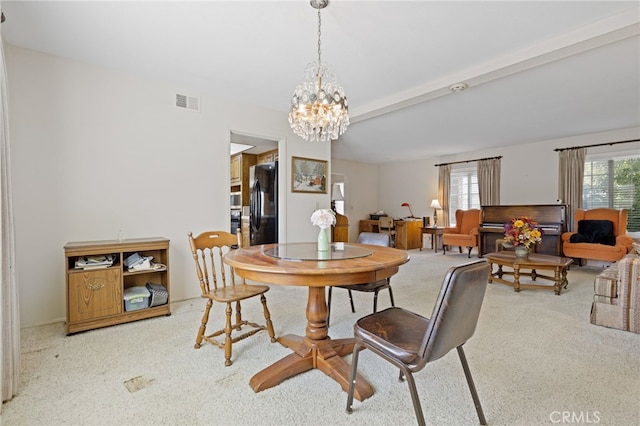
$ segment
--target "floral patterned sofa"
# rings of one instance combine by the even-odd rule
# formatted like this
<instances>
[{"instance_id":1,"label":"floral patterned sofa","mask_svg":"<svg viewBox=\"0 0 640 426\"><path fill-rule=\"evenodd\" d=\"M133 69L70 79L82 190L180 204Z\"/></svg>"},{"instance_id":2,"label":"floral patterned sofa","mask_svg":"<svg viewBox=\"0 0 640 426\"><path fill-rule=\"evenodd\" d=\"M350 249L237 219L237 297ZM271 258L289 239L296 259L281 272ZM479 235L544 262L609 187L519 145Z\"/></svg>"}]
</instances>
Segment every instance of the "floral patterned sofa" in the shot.
<instances>
[{"instance_id":1,"label":"floral patterned sofa","mask_svg":"<svg viewBox=\"0 0 640 426\"><path fill-rule=\"evenodd\" d=\"M595 278L594 287L595 293L592 305L590 318L592 324L628 331L640 334L640 255L636 251L627 255L618 262L607 268Z\"/></svg>"}]
</instances>

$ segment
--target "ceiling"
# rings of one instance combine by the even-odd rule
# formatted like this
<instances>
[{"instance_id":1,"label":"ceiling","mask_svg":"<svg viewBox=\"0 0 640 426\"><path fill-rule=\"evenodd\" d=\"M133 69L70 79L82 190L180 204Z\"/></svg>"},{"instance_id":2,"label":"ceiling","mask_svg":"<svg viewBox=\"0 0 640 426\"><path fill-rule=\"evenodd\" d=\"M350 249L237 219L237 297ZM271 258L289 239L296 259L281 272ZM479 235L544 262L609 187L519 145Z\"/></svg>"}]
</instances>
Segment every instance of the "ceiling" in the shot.
<instances>
[{"instance_id":1,"label":"ceiling","mask_svg":"<svg viewBox=\"0 0 640 426\"><path fill-rule=\"evenodd\" d=\"M468 1L393 1L333 0L322 12L322 61L330 66L345 90L349 101L351 124L343 136L332 142L332 157L374 163L425 158L623 128L640 126L640 2L604 1ZM306 0L274 1L143 1L139 2L83 1L1 1L6 20L1 29L5 43L180 85L194 92L190 96L208 95L239 100L286 113L295 86L302 81L305 66L317 58L317 13ZM453 93L449 86L463 82L470 86L465 91Z\"/></svg>"}]
</instances>

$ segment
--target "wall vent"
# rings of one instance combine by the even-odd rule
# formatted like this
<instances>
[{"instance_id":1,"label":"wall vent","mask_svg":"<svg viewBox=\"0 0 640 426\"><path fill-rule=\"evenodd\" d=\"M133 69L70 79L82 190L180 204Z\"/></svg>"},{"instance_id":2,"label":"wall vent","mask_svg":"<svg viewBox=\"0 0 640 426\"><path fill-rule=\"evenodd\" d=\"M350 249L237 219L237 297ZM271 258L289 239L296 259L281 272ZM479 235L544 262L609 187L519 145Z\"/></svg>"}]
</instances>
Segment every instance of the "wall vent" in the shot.
<instances>
[{"instance_id":1,"label":"wall vent","mask_svg":"<svg viewBox=\"0 0 640 426\"><path fill-rule=\"evenodd\" d=\"M176 94L176 107L181 108L187 109L199 112L200 110L200 100L198 97L194 97L180 94Z\"/></svg>"}]
</instances>

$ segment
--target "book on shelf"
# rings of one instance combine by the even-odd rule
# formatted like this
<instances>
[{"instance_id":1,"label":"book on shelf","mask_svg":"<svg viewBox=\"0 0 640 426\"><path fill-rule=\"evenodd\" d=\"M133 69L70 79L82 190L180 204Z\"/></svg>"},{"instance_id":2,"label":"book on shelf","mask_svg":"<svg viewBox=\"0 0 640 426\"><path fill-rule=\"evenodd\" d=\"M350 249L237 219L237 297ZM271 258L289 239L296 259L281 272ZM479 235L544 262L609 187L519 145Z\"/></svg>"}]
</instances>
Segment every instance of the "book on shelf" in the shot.
<instances>
[{"instance_id":1,"label":"book on shelf","mask_svg":"<svg viewBox=\"0 0 640 426\"><path fill-rule=\"evenodd\" d=\"M75 268L83 269L87 269L106 268L113 265L116 256L113 254L104 255L82 256L78 257L75 262Z\"/></svg>"}]
</instances>

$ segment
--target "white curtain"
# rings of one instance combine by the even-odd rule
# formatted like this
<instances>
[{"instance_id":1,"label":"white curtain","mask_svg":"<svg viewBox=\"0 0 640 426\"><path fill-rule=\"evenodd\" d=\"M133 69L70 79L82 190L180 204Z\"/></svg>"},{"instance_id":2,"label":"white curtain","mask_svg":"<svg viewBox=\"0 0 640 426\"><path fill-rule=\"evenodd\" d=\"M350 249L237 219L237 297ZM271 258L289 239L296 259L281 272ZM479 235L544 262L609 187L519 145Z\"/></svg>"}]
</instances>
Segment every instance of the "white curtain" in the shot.
<instances>
[{"instance_id":1,"label":"white curtain","mask_svg":"<svg viewBox=\"0 0 640 426\"><path fill-rule=\"evenodd\" d=\"M477 165L477 173L479 192L479 197L480 205L483 206L500 205L500 187L501 165L501 158L488 159L478 160Z\"/></svg>"},{"instance_id":2,"label":"white curtain","mask_svg":"<svg viewBox=\"0 0 640 426\"><path fill-rule=\"evenodd\" d=\"M567 223L567 231L572 231L576 229L577 224L574 223L574 216L576 209L582 208L582 199L584 172L584 165L586 154L586 148L576 148L574 149L567 149L559 151L559 178L558 199L567 205L566 217Z\"/></svg>"},{"instance_id":3,"label":"white curtain","mask_svg":"<svg viewBox=\"0 0 640 426\"><path fill-rule=\"evenodd\" d=\"M449 209L450 188L451 170L451 164L443 164L439 166L438 196L439 202L442 208L442 221L441 219L442 226L446 227L450 226ZM438 225L434 223L434 226Z\"/></svg>"},{"instance_id":4,"label":"white curtain","mask_svg":"<svg viewBox=\"0 0 640 426\"><path fill-rule=\"evenodd\" d=\"M6 78L6 67L2 39L0 35L0 166L0 211L1 217L0 224L2 241L0 247L0 338L0 373L2 396L3 402L11 399L18 391L20 368L20 331L18 293L15 270L15 257L14 228L11 184L8 118L8 98ZM2 409L0 404L0 413Z\"/></svg>"}]
</instances>

